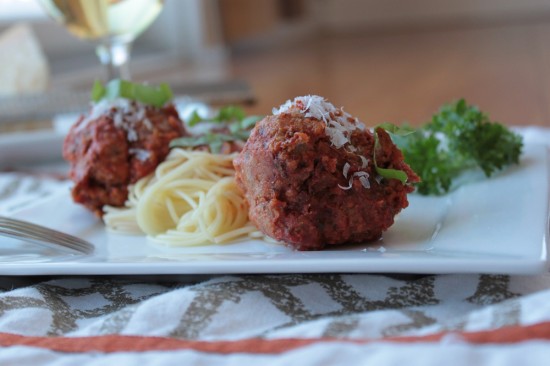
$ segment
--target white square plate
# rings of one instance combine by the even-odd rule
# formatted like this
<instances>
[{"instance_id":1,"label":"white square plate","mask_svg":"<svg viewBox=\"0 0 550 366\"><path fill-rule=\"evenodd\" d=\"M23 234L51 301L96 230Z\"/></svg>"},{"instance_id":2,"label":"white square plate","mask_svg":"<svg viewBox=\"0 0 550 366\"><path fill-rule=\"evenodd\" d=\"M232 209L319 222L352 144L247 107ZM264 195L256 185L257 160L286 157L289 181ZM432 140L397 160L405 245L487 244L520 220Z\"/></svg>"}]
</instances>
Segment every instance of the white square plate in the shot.
<instances>
[{"instance_id":1,"label":"white square plate","mask_svg":"<svg viewBox=\"0 0 550 366\"><path fill-rule=\"evenodd\" d=\"M187 248L166 248L151 244L144 236L130 236L108 233L102 223L85 209L72 203L67 190L14 214L17 217L67 232L91 241L96 247L94 254L87 256L63 256L58 252L0 237L0 275L124 275L262 273L321 273L325 272L368 273L486 273L535 274L547 270L548 201L549 174L548 155L546 146L532 144L526 146L519 166L515 166L489 179L478 179L445 196L439 197L425 197L415 194L409 196L410 206L398 216L395 224L379 242L314 252L298 252L283 246L259 241L245 241L232 244Z\"/></svg>"}]
</instances>

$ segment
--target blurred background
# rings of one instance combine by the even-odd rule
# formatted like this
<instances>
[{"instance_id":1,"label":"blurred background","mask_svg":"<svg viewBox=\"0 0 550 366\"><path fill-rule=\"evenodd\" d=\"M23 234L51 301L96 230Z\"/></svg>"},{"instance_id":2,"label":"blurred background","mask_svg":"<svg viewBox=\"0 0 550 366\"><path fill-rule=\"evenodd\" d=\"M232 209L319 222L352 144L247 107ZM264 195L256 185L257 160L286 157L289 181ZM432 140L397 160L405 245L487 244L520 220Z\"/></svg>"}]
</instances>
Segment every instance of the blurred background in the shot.
<instances>
[{"instance_id":1,"label":"blurred background","mask_svg":"<svg viewBox=\"0 0 550 366\"><path fill-rule=\"evenodd\" d=\"M175 86L209 84L216 93L216 87L235 80L245 81L256 103L246 105L250 113L267 114L274 107L297 95L320 94L370 125L386 121L397 123L407 122L417 125L428 120L441 104L463 97L487 111L493 119L512 125L550 125L550 1L546 0L293 0L166 0L164 9L158 18L134 43L130 67L134 80L155 82L166 81ZM94 46L74 37L48 17L35 0L0 0L0 33L22 23L29 25L47 62L48 78L46 92L62 90L89 90L93 80L101 76L102 70L94 54ZM2 47L5 36L0 35L0 63L3 68L8 51Z\"/></svg>"}]
</instances>

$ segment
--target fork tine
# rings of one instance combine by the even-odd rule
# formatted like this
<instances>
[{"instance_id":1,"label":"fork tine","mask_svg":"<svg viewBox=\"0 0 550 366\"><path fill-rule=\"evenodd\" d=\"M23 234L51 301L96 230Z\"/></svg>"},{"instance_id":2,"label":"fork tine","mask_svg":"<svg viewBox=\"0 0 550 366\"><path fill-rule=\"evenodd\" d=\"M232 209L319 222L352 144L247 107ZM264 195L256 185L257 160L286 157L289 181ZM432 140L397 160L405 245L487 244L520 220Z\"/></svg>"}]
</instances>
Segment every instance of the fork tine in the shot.
<instances>
[{"instance_id":1,"label":"fork tine","mask_svg":"<svg viewBox=\"0 0 550 366\"><path fill-rule=\"evenodd\" d=\"M21 230L0 230L0 233L3 233L5 235L29 241L36 243L45 244L50 247L54 246L57 248L70 249L70 250L88 254L92 252L93 248L90 244L80 243L75 241L74 243L66 240L61 240L48 236L32 234L33 233L22 233Z\"/></svg>"},{"instance_id":2,"label":"fork tine","mask_svg":"<svg viewBox=\"0 0 550 366\"><path fill-rule=\"evenodd\" d=\"M33 224L22 222L7 222L2 226L11 228L15 230L23 229L35 235L48 236L52 236L60 240L64 241L68 243L78 243L87 245L90 244L81 239L55 230L43 227Z\"/></svg>"},{"instance_id":3,"label":"fork tine","mask_svg":"<svg viewBox=\"0 0 550 366\"><path fill-rule=\"evenodd\" d=\"M89 244L76 239L66 238L59 237L41 234L35 233L26 233L20 236L24 238L51 242L52 241L61 245L83 252L87 252L89 248ZM16 234L20 231L17 229L11 231Z\"/></svg>"},{"instance_id":4,"label":"fork tine","mask_svg":"<svg viewBox=\"0 0 550 366\"><path fill-rule=\"evenodd\" d=\"M45 227L32 223L16 219L0 216L0 234L25 240L31 241L35 243L52 247L67 249L81 253L89 254L93 252L94 248L92 244L80 238Z\"/></svg>"},{"instance_id":5,"label":"fork tine","mask_svg":"<svg viewBox=\"0 0 550 366\"><path fill-rule=\"evenodd\" d=\"M10 233L2 233L2 235L18 239L23 241L32 243L41 246L45 247L52 248L73 254L77 253L80 254L91 254L94 250L91 248L78 248L67 245L63 243L59 243L50 239L39 238L35 237L31 237Z\"/></svg>"},{"instance_id":6,"label":"fork tine","mask_svg":"<svg viewBox=\"0 0 550 366\"><path fill-rule=\"evenodd\" d=\"M88 254L93 251L93 247L89 244L67 241L69 240L61 240L57 238L51 236L34 234L29 232L22 232L20 229L12 230L4 230L0 231L5 235L25 240L34 242L35 243L44 244L51 247L61 248Z\"/></svg>"}]
</instances>

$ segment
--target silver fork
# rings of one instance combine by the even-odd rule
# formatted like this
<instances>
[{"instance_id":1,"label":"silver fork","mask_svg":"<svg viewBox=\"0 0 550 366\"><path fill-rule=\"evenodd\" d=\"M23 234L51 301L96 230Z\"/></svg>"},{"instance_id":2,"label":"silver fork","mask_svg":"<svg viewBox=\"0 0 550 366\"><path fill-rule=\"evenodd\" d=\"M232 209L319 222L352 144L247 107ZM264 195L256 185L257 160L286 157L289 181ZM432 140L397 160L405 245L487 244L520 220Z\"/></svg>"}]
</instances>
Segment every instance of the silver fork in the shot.
<instances>
[{"instance_id":1,"label":"silver fork","mask_svg":"<svg viewBox=\"0 0 550 366\"><path fill-rule=\"evenodd\" d=\"M94 250L94 246L90 243L80 238L35 224L21 220L0 216L0 235L6 236L31 242L43 246L73 253L84 254L91 254Z\"/></svg>"}]
</instances>

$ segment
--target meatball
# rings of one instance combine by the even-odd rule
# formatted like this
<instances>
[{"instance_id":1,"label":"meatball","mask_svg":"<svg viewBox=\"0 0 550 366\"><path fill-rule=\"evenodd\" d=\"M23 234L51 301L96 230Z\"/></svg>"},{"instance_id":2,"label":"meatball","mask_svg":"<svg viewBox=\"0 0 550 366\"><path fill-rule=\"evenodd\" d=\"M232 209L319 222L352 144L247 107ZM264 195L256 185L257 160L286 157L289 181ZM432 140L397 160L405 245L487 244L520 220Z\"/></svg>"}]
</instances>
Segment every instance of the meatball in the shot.
<instances>
[{"instance_id":1,"label":"meatball","mask_svg":"<svg viewBox=\"0 0 550 366\"><path fill-rule=\"evenodd\" d=\"M393 224L395 215L408 205L407 196L414 188L408 183L419 181L418 177L403 160L403 156L383 129L377 129L376 159L377 167L399 169L406 173L409 181L404 184L399 180L382 178L377 174L374 163L375 137L362 123L318 96L307 96L297 98L274 110L274 114L257 123L242 151L234 161L237 183L248 201L250 218L263 233L277 240L282 241L299 250L316 250L332 245L373 241L380 238L383 232Z\"/></svg>"},{"instance_id":2,"label":"meatball","mask_svg":"<svg viewBox=\"0 0 550 366\"><path fill-rule=\"evenodd\" d=\"M88 115L82 116L71 128L64 142L63 156L71 165L69 176L75 182L72 192L73 201L83 204L101 218L103 214L103 205L122 206L128 197L128 185L136 182L153 171L165 158L169 151L169 143L172 139L185 135L185 129L176 109L171 104L161 108L148 106L122 99L109 102L102 101L94 106Z\"/></svg>"}]
</instances>

